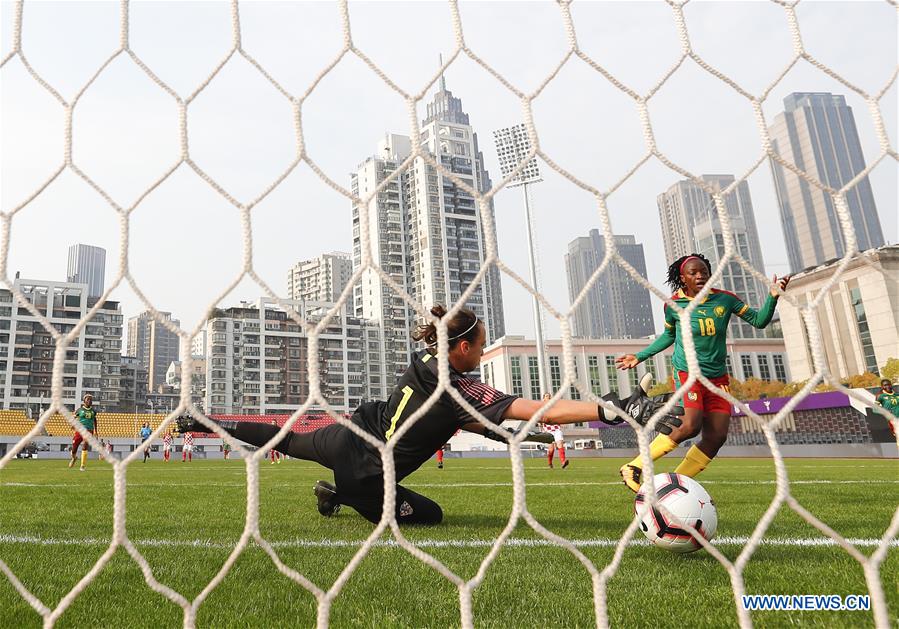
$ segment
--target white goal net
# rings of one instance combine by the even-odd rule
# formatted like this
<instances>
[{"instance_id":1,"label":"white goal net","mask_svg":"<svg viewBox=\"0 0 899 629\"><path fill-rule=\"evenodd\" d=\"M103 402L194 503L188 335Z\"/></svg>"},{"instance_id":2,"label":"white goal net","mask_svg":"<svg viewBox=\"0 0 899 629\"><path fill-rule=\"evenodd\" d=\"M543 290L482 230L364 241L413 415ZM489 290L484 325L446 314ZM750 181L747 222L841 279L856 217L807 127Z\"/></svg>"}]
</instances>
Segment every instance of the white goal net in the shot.
<instances>
[{"instance_id":1,"label":"white goal net","mask_svg":"<svg viewBox=\"0 0 899 629\"><path fill-rule=\"evenodd\" d=\"M752 626L751 614L740 605L746 567L778 512L786 506L845 550L863 569L876 625L884 629L890 624L879 568L899 530L898 508L875 550L868 556L804 507L793 494L774 431L798 403L819 384L827 383L851 396L857 396L828 371L815 310L849 263L860 258L881 273L886 271L860 253L845 194L882 162L899 158L887 134L880 101L896 81L896 70L879 90L870 93L818 60L804 45L795 3L775 0L792 38L792 57L767 87L753 93L693 50L683 3L668 2L681 53L653 87L643 93L629 86L582 48L569 1L556 3L567 42L565 55L536 88L527 93L508 80L469 44L459 5L451 0L447 3L456 45L437 72L416 92L405 92L354 42L352 11L343 0L333 7L341 16L343 44L337 55L320 70L304 92L291 92L241 41L241 2L231 1L231 46L210 74L186 93L175 90L131 47L129 1L121 1L118 47L69 99L29 63L28 41L22 37L22 22L28 18L29 2L16 2L11 47L4 52L0 69L18 65L65 110L63 159L43 183L0 213L3 228L0 252L0 280L53 337L56 351L52 383L52 400L32 430L0 460L1 470L40 432L50 416L61 414L98 451L100 442L81 427L63 401L63 366L65 351L115 290L128 285L160 322L180 337L183 358L181 402L152 436L161 436L179 413L203 414L190 402L191 341L202 329L180 329L156 309L129 271L129 244L142 236L131 228L130 216L145 198L177 171L189 171L240 213L243 237L242 269L222 294L222 298L247 277L260 286L268 298L282 304L296 323L309 329L309 397L265 448L251 451L204 419L246 462L246 525L223 567L192 601L159 579L127 533L126 481L129 465L141 456L139 448L121 460L107 460L114 471L113 533L110 545L89 572L59 601L40 600L0 558L0 570L50 628L122 548L138 563L148 586L184 610L183 626L193 628L200 607L250 545L263 549L280 572L317 599L319 628L328 626L331 607L352 574L378 540L391 535L396 544L458 587L460 625L474 627L473 595L516 527L523 521L546 540L571 552L590 574L596 626L608 627L608 584L619 569L625 550L638 528L637 517L623 531L609 565L595 565L573 542L550 531L529 512L520 435L509 443L514 500L507 523L473 575L458 575L434 556L405 537L394 517L395 487L394 444L445 392L473 415L478 415L449 384L447 325L438 321L440 387L422 408L407 420L388 443L381 443L332 410L322 392L318 361L318 334L327 327L328 319L308 324L257 274L250 214L254 207L279 187L301 163L360 210L361 264L328 317L336 316L352 294L352 287L366 271L376 273L424 319L431 318L427 307L413 299L376 262L371 250L370 201L415 162L427 163L479 201L487 256L475 280L452 308L460 308L492 267L499 270L539 299L545 312L559 322L564 350L563 380L555 399L574 385L583 399L600 400L576 378L569 317L599 277L616 264L663 301L670 295L647 281L617 252L608 207L609 198L645 164L655 160L711 194L724 237L724 255L707 286L721 279L726 264L735 262L769 288L771 282L745 259L737 248L724 198L770 159L831 198L845 239L846 253L831 280L810 303L799 305L809 337L816 372L801 390L773 419L765 420L727 392L722 392L701 374L688 321L698 299L684 310L669 302L681 318L691 378L645 428L615 409L635 429L649 484L654 476L648 446L656 420L696 381L724 396L760 425L773 455L777 492L750 538L733 562L693 530L694 537L727 571L732 586L737 617L742 628ZM323 587L284 563L259 528L259 464L313 404L329 410L334 418L382 452L386 497L381 520L332 584ZM15 288L7 262L14 222L62 173L68 172L84 181L118 214L121 236L117 275L98 303L72 330L63 335ZM608 251L605 259L567 312L560 311L500 259L490 201L535 157L595 200ZM72 154L74 115L81 99L114 60L129 60L170 97L178 112L180 157L130 204L121 200L81 169ZM188 111L234 58L242 58L281 95L295 113L295 157L286 169L254 198L236 198L226 183L205 172L192 157ZM327 75L350 56L356 58L409 108L411 155L373 191L359 197L321 169L307 149L304 104ZM517 169L486 193L478 192L423 148L416 108L444 71L464 57L476 64L518 101L532 148ZM841 189L833 189L774 151L762 107L772 90L796 64L810 64L864 100L881 147L867 167ZM568 64L583 64L633 103L643 129L643 154L617 183L601 190L570 173L541 148L541 135L532 110L535 100ZM688 65L697 68L744 99L754 113L758 132L757 160L726 189L718 190L668 157L657 145L649 105L659 90ZM532 427L542 418L537 414L527 426ZM789 290L780 298L791 300Z\"/></svg>"}]
</instances>

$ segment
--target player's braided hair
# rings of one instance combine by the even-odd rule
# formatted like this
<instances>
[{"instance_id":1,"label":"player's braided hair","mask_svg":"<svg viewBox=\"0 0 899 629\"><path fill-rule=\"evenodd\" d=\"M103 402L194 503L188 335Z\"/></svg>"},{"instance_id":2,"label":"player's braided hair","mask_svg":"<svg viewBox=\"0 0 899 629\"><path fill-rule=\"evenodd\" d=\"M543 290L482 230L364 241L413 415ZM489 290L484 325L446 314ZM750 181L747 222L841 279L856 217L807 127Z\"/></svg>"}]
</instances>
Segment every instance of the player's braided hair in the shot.
<instances>
[{"instance_id":1,"label":"player's braided hair","mask_svg":"<svg viewBox=\"0 0 899 629\"><path fill-rule=\"evenodd\" d=\"M452 319L447 322L447 327L450 349L463 340L474 342L477 334L477 327L478 317L473 311L467 308L461 308ZM411 337L417 341L423 341L430 347L436 348L438 338L436 325L430 322L419 324ZM445 307L438 304L431 308L430 313L440 320L446 315L447 311Z\"/></svg>"},{"instance_id":2,"label":"player's braided hair","mask_svg":"<svg viewBox=\"0 0 899 629\"><path fill-rule=\"evenodd\" d=\"M689 258L697 258L704 262L710 274L712 273L710 261L703 255L699 253L692 253L681 257L674 261L668 268L666 283L675 291L686 287L681 278L681 268L684 262Z\"/></svg>"}]
</instances>

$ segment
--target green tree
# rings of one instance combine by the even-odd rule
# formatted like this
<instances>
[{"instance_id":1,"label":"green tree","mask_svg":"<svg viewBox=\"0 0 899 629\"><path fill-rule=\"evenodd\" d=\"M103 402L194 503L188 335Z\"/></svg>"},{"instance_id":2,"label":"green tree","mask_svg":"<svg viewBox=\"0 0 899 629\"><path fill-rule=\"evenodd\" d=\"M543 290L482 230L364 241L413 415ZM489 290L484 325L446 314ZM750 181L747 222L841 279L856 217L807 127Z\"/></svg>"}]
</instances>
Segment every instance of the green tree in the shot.
<instances>
[{"instance_id":1,"label":"green tree","mask_svg":"<svg viewBox=\"0 0 899 629\"><path fill-rule=\"evenodd\" d=\"M846 386L849 388L866 388L879 387L881 378L875 374L868 372L864 372L866 373L853 375L841 381Z\"/></svg>"},{"instance_id":2,"label":"green tree","mask_svg":"<svg viewBox=\"0 0 899 629\"><path fill-rule=\"evenodd\" d=\"M887 359L886 364L882 367L881 372L882 377L889 379L893 382L899 381L899 359L891 357Z\"/></svg>"},{"instance_id":3,"label":"green tree","mask_svg":"<svg viewBox=\"0 0 899 629\"><path fill-rule=\"evenodd\" d=\"M659 382L652 386L648 393L649 396L652 397L660 395L667 393L673 392L672 384L670 380L667 380L663 382Z\"/></svg>"}]
</instances>

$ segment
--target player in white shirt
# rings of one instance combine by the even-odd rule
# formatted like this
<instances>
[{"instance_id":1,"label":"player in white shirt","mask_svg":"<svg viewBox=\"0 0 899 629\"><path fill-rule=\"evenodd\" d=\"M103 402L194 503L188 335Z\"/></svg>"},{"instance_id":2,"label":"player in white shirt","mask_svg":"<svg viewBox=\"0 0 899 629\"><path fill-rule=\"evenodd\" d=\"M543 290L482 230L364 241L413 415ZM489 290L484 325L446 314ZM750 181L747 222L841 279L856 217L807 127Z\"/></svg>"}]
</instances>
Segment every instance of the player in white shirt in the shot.
<instances>
[{"instance_id":1,"label":"player in white shirt","mask_svg":"<svg viewBox=\"0 0 899 629\"><path fill-rule=\"evenodd\" d=\"M192 433L186 432L183 436L182 463L186 460L189 462L192 462L192 458L193 444L194 438Z\"/></svg>"},{"instance_id":2,"label":"player in white shirt","mask_svg":"<svg viewBox=\"0 0 899 629\"><path fill-rule=\"evenodd\" d=\"M558 450L559 454L559 458L562 464L563 469L568 468L569 462L566 458L563 432L560 425L556 424L542 423L542 428L553 436L554 442L549 445L548 452L548 467L553 469L553 460L555 451ZM544 403L552 398L551 393L544 393L543 398Z\"/></svg>"},{"instance_id":3,"label":"player in white shirt","mask_svg":"<svg viewBox=\"0 0 899 629\"><path fill-rule=\"evenodd\" d=\"M171 432L165 434L162 440L163 442L163 454L164 462L169 462L171 454L171 450L173 439Z\"/></svg>"}]
</instances>

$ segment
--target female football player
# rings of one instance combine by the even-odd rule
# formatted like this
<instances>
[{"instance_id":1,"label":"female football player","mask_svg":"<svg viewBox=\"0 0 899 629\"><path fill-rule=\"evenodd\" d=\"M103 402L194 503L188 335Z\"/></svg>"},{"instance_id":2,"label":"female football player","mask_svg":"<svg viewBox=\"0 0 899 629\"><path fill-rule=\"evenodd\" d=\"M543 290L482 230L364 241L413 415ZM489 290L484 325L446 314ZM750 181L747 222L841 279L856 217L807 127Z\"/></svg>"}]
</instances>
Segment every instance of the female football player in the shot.
<instances>
[{"instance_id":1,"label":"female football player","mask_svg":"<svg viewBox=\"0 0 899 629\"><path fill-rule=\"evenodd\" d=\"M649 447L653 461L669 453L681 442L701 434L700 443L692 446L674 472L692 477L704 470L726 440L730 422L731 408L727 400L696 381L683 397L684 414L682 424L668 435L659 434ZM694 344L702 374L713 384L727 392L729 383L726 365L726 341L727 327L732 315L736 315L757 328L764 328L771 322L779 295L773 288L761 309L756 312L732 293L712 288L700 305L691 314L691 325ZM664 332L640 353L623 355L615 360L619 369L632 369L645 360L674 344L672 363L681 385L688 379L688 368L680 331L680 317L666 305L664 311ZM671 300L684 309L706 284L711 274L711 264L703 255L694 253L680 258L670 265L666 282L675 292ZM624 483L636 493L640 488L642 471L642 459L638 456L619 470ZM774 277L772 283L785 290L791 277Z\"/></svg>"},{"instance_id":2,"label":"female football player","mask_svg":"<svg viewBox=\"0 0 899 629\"><path fill-rule=\"evenodd\" d=\"M374 524L381 520L384 495L384 485L381 455L376 448L341 424L335 423L308 433L288 433L275 447L278 451L300 459L314 461L334 471L334 484L319 481L314 488L320 514L327 516L335 515L341 505L348 505ZM393 450L397 483L395 517L399 524L436 524L442 521L443 513L438 503L399 484L402 480L421 466L460 428L503 441L501 436L478 422L448 393L444 392L398 441ZM505 419L529 420L544 404L508 395L465 375L478 368L486 341L485 326L470 309L461 309L447 324L449 343L450 386L491 423L498 425ZM382 442L389 441L397 431L431 396L438 386L437 331L434 324L418 326L412 339L426 343L426 349L415 352L411 363L399 380L388 400L363 403L350 418L355 425ZM558 424L596 420L617 424L623 422L590 402L559 400L544 416ZM278 431L278 427L261 423L218 420L216 424L236 438L256 446L265 445ZM650 418L655 407L642 389L623 402L611 394L604 397L644 423ZM211 432L203 424L185 416L178 421L180 432ZM668 432L681 421L675 417L664 417L659 424L659 429ZM436 318L443 318L447 311L441 306L436 306L430 310Z\"/></svg>"},{"instance_id":3,"label":"female football player","mask_svg":"<svg viewBox=\"0 0 899 629\"><path fill-rule=\"evenodd\" d=\"M564 442L564 438L560 425L544 422L540 424L544 430L552 436L552 441L549 445L547 453L548 463L548 468L553 469L553 458L557 448L559 452L559 458L563 469L567 468L569 464L566 455ZM548 402L552 396L549 392L543 394L544 403Z\"/></svg>"}]
</instances>

